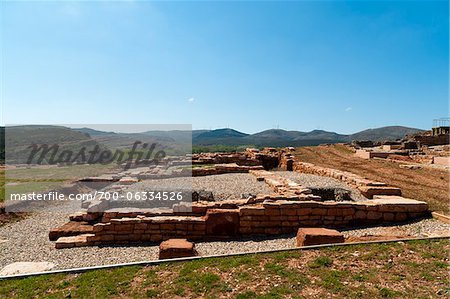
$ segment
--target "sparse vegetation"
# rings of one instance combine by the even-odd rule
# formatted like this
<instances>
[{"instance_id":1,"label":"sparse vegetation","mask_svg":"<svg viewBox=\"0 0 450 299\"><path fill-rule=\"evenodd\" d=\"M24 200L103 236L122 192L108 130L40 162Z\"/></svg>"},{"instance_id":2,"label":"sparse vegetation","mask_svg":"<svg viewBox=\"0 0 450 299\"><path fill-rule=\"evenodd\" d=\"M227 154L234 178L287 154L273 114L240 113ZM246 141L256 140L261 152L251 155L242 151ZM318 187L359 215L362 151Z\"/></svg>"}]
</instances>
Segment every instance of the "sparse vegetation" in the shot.
<instances>
[{"instance_id":1,"label":"sparse vegetation","mask_svg":"<svg viewBox=\"0 0 450 299\"><path fill-rule=\"evenodd\" d=\"M134 266L105 270L95 270L80 274L60 274L1 281L0 287L0 297L33 298L49 297L56 298L72 297L77 298L89 297L102 298L108 297L163 298L183 297L224 298L280 298L321 297L408 298L448 296L450 280L448 274L450 265L447 253L450 248L449 239L437 240L417 241L364 245L355 245L300 251L206 259L180 263L169 263L145 267Z\"/></svg>"}]
</instances>

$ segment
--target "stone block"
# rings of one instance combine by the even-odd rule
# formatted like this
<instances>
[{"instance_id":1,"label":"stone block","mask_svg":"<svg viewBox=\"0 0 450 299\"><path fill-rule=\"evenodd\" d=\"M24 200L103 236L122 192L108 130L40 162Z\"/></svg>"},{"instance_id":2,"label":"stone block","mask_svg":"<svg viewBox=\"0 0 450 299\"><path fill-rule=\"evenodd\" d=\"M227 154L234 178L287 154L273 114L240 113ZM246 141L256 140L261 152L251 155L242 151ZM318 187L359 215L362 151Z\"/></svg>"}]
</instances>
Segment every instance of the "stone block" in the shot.
<instances>
[{"instance_id":1,"label":"stone block","mask_svg":"<svg viewBox=\"0 0 450 299\"><path fill-rule=\"evenodd\" d=\"M305 246L325 244L339 243L343 243L345 240L343 235L339 232L335 230L323 228L299 228L297 234L296 241L298 246Z\"/></svg>"},{"instance_id":2,"label":"stone block","mask_svg":"<svg viewBox=\"0 0 450 299\"><path fill-rule=\"evenodd\" d=\"M75 247L79 247L91 245L88 241L88 238L96 236L93 234L82 234L82 235L66 237L61 237L56 241L55 246L56 249L70 248Z\"/></svg>"},{"instance_id":3,"label":"stone block","mask_svg":"<svg viewBox=\"0 0 450 299\"><path fill-rule=\"evenodd\" d=\"M190 242L185 239L171 239L164 241L160 244L159 249L159 259L166 259L186 257L196 256L197 255L194 244Z\"/></svg>"},{"instance_id":4,"label":"stone block","mask_svg":"<svg viewBox=\"0 0 450 299\"><path fill-rule=\"evenodd\" d=\"M236 236L239 231L240 222L239 215L239 210L235 209L212 209L208 211L206 217L206 234L212 236Z\"/></svg>"},{"instance_id":5,"label":"stone block","mask_svg":"<svg viewBox=\"0 0 450 299\"><path fill-rule=\"evenodd\" d=\"M370 199L372 199L374 195L384 195L401 196L401 189L399 188L394 187L378 186L358 186L358 188L361 193L361 194Z\"/></svg>"}]
</instances>

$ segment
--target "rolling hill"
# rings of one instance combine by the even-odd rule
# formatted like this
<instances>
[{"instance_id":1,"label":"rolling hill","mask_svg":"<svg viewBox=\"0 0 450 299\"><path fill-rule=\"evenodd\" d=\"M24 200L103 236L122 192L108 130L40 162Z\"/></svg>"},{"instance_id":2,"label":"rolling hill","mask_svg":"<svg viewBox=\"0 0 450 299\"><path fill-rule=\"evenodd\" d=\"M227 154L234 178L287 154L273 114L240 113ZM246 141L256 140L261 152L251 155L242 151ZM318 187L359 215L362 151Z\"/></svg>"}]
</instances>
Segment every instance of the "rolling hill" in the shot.
<instances>
[{"instance_id":1,"label":"rolling hill","mask_svg":"<svg viewBox=\"0 0 450 299\"><path fill-rule=\"evenodd\" d=\"M400 126L389 126L385 127L365 130L351 135L350 136L350 140L369 140L376 141L391 140L395 140L400 139L407 135L420 132L425 132L419 129Z\"/></svg>"},{"instance_id":2,"label":"rolling hill","mask_svg":"<svg viewBox=\"0 0 450 299\"><path fill-rule=\"evenodd\" d=\"M9 133L6 137L7 146L13 146L15 150L23 151L24 147L32 143L45 143L49 144L56 143L62 144L66 147L78 148L86 145L91 146L100 144L109 148L127 149L137 140L149 143L155 142L167 149L177 149L181 147L190 147L192 139L192 145L201 146L221 145L226 146L272 146L276 147L287 146L307 146L331 143L351 142L353 140L391 141L403 138L405 135L424 131L419 129L400 126L392 126L370 129L348 135L320 130L314 130L309 132L293 131L278 129L271 129L252 134L248 134L229 128L210 130L201 130L185 131L181 130L163 131L150 131L139 133L123 133L99 131L88 128L73 129L60 126L22 126L7 129ZM0 134L1 142L5 140L4 128L1 129ZM0 152L0 160L4 157L4 153Z\"/></svg>"},{"instance_id":3,"label":"rolling hill","mask_svg":"<svg viewBox=\"0 0 450 299\"><path fill-rule=\"evenodd\" d=\"M333 143L350 142L354 140L392 141L403 138L405 135L424 131L423 130L399 126L391 126L379 128L366 130L353 134L347 135L321 130L315 130L308 132L292 131L288 131L280 129L271 129L253 134L247 134L231 129L221 129L205 132L197 136L193 137L193 145L244 145L267 146L298 146L315 145L327 143Z\"/></svg>"}]
</instances>

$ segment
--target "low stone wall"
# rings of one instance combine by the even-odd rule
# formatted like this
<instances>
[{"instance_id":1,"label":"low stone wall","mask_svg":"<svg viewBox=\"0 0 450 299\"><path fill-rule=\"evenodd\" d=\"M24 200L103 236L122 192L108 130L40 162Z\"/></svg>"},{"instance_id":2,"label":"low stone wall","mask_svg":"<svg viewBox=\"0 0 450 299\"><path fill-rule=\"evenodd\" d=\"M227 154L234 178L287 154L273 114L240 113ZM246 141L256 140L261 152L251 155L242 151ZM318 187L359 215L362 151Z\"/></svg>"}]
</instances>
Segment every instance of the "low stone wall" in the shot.
<instances>
[{"instance_id":1,"label":"low stone wall","mask_svg":"<svg viewBox=\"0 0 450 299\"><path fill-rule=\"evenodd\" d=\"M230 163L232 164L217 164L212 167L202 168L193 168L192 171L192 176L201 176L214 175L230 173L246 173L252 170L264 170L263 166L259 165L253 166L239 165L235 163Z\"/></svg>"},{"instance_id":2,"label":"low stone wall","mask_svg":"<svg viewBox=\"0 0 450 299\"><path fill-rule=\"evenodd\" d=\"M368 179L349 172L337 170L329 168L321 167L310 163L300 162L294 162L294 171L311 174L330 177L340 180L359 190L364 196L370 199L377 195L390 195L401 196L401 189L396 187L388 186L386 183L374 181Z\"/></svg>"},{"instance_id":3,"label":"low stone wall","mask_svg":"<svg viewBox=\"0 0 450 299\"><path fill-rule=\"evenodd\" d=\"M384 159L388 157L391 153L389 152L384 152L370 151L362 149L357 149L359 150L356 150L355 156L361 158L365 159L378 158L382 158Z\"/></svg>"},{"instance_id":4,"label":"low stone wall","mask_svg":"<svg viewBox=\"0 0 450 299\"><path fill-rule=\"evenodd\" d=\"M403 221L423 216L427 213L428 207L426 203L403 198L380 198L365 202L292 202L288 201L266 202L259 206L254 206L240 207L240 233L244 235L247 234L275 234L296 232L299 227L346 227L358 225L369 225L393 222Z\"/></svg>"},{"instance_id":5,"label":"low stone wall","mask_svg":"<svg viewBox=\"0 0 450 299\"><path fill-rule=\"evenodd\" d=\"M279 154L278 150L268 148L261 151L257 149L249 148L246 151L238 153L206 153L196 154L192 155L192 165L201 164L226 164L235 163L241 166L262 166L266 170L274 168L278 166L279 162Z\"/></svg>"},{"instance_id":6,"label":"low stone wall","mask_svg":"<svg viewBox=\"0 0 450 299\"><path fill-rule=\"evenodd\" d=\"M384 196L365 202L313 202L280 200L274 201L267 200L261 204L247 205L241 206L235 209L213 209L207 210L205 216L140 216L111 219L106 223L98 223L93 225L92 233L87 236L85 245L116 244L123 244L139 242L158 242L172 238L186 238L190 240L213 239L219 238L252 235L274 235L286 233L294 233L301 227L329 227L333 228L360 225L369 225L403 221L427 215L428 207L426 203L400 197L390 197Z\"/></svg>"}]
</instances>

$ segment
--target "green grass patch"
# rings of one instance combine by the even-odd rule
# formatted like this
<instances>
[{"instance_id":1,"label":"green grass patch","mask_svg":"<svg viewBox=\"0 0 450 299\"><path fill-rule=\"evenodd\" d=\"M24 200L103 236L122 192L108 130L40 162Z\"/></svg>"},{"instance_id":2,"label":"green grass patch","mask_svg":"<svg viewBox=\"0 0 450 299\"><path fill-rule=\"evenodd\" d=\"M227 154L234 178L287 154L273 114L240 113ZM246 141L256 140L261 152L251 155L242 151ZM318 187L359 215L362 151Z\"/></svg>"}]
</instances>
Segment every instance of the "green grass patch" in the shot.
<instances>
[{"instance_id":1,"label":"green grass patch","mask_svg":"<svg viewBox=\"0 0 450 299\"><path fill-rule=\"evenodd\" d=\"M313 262L312 261L309 265L310 268L315 268L328 267L332 265L333 261L330 257L326 256L319 256L321 257L317 257Z\"/></svg>"},{"instance_id":2,"label":"green grass patch","mask_svg":"<svg viewBox=\"0 0 450 299\"><path fill-rule=\"evenodd\" d=\"M447 258L438 258L442 252L447 252L450 248L449 241L444 239L415 242L405 242L401 245L393 243L343 246L337 250L333 248L325 248L303 251L257 254L169 263L143 267L136 266L86 272L81 274L56 274L19 279L5 280L0 283L0 298L117 298L121 297L130 298L222 298L307 298L311 296L323 298L425 298L448 295L450 282L448 275L449 262ZM370 253L373 258L369 260L360 259L355 264L355 257L351 254L356 251ZM394 256L394 261L388 269L382 265L386 256ZM421 257L428 251L427 258ZM409 252L414 246L414 253Z\"/></svg>"}]
</instances>

